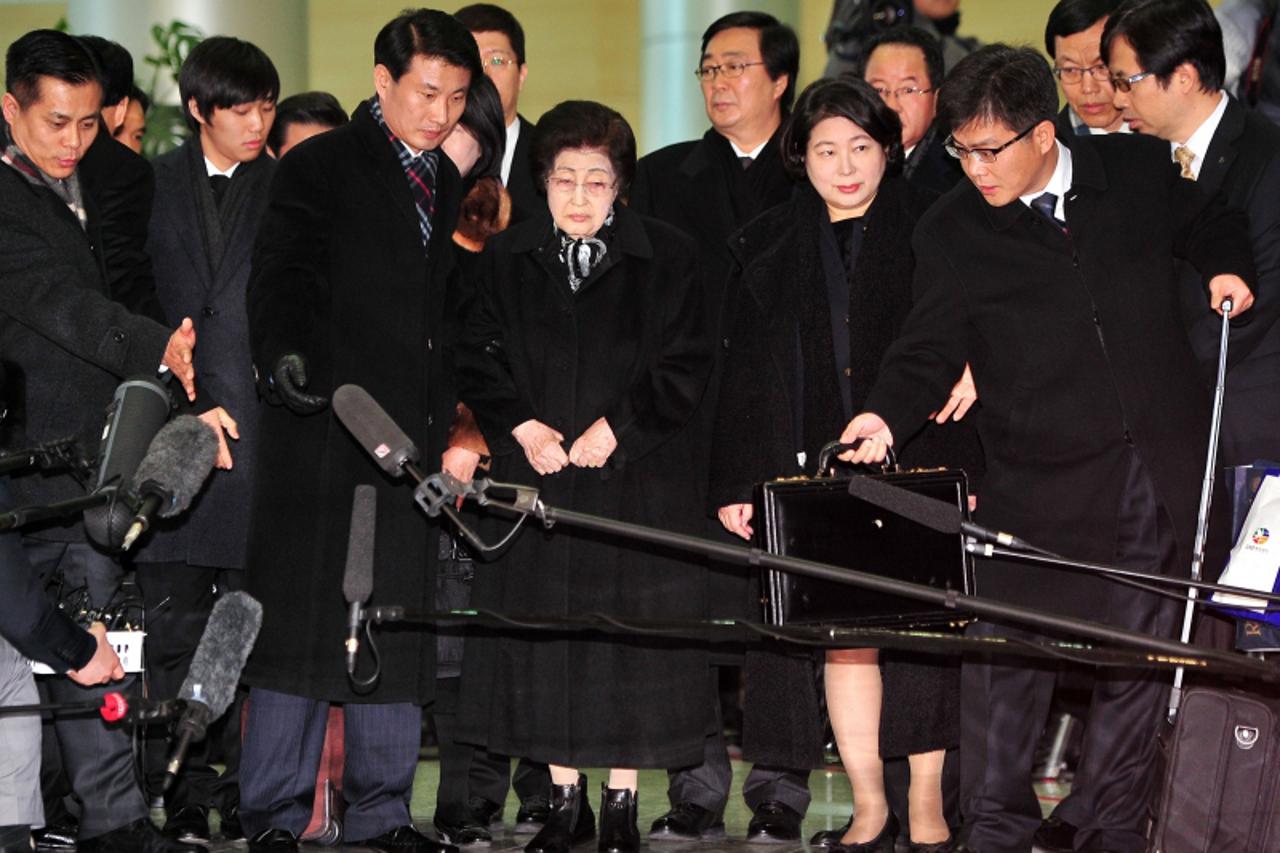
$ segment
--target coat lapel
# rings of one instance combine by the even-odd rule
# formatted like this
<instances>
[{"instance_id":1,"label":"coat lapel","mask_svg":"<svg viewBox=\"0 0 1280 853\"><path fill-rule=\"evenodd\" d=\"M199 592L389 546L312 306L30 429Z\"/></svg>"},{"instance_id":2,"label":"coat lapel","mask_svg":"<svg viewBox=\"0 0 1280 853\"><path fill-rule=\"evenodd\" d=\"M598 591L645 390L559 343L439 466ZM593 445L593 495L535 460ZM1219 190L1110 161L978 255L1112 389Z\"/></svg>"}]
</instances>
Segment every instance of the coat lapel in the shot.
<instances>
[{"instance_id":1,"label":"coat lapel","mask_svg":"<svg viewBox=\"0 0 1280 853\"><path fill-rule=\"evenodd\" d=\"M1218 191L1236 158L1238 153L1237 143L1244 131L1245 117L1244 108L1233 98L1229 97L1227 106L1221 121L1212 138L1206 153L1197 182L1204 191L1211 195Z\"/></svg>"},{"instance_id":2,"label":"coat lapel","mask_svg":"<svg viewBox=\"0 0 1280 853\"><path fill-rule=\"evenodd\" d=\"M352 125L356 128L358 137L371 156L374 167L375 178L385 191L391 206L413 230L416 235L420 233L416 207L402 166L388 139L373 117L367 104L361 103L352 118Z\"/></svg>"},{"instance_id":3,"label":"coat lapel","mask_svg":"<svg viewBox=\"0 0 1280 853\"><path fill-rule=\"evenodd\" d=\"M190 172L186 156L179 156L171 162L170 167L185 171L187 175L178 175L176 180L169 182L174 188L174 209L169 211L174 227L199 279L204 293L210 293L213 289L210 260L207 255L205 240L200 228L197 207L199 201L196 196L196 188L188 176ZM190 140L186 145L199 145L198 141Z\"/></svg>"}]
</instances>

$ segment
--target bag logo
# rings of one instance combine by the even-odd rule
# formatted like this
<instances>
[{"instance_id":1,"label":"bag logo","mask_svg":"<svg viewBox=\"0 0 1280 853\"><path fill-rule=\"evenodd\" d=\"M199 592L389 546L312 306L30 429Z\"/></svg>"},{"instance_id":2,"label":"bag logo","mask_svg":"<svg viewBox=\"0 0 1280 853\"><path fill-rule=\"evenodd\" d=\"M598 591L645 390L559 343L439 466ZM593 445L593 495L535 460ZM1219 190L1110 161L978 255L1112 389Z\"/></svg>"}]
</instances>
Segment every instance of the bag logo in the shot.
<instances>
[{"instance_id":1,"label":"bag logo","mask_svg":"<svg viewBox=\"0 0 1280 853\"><path fill-rule=\"evenodd\" d=\"M1253 544L1260 546L1266 544L1270 536L1269 530L1264 527L1259 527L1252 532L1251 537Z\"/></svg>"},{"instance_id":2,"label":"bag logo","mask_svg":"<svg viewBox=\"0 0 1280 853\"><path fill-rule=\"evenodd\" d=\"M1243 750L1251 750L1257 743L1259 736L1259 729L1255 727L1242 725L1238 725L1235 729L1234 736L1238 747Z\"/></svg>"}]
</instances>

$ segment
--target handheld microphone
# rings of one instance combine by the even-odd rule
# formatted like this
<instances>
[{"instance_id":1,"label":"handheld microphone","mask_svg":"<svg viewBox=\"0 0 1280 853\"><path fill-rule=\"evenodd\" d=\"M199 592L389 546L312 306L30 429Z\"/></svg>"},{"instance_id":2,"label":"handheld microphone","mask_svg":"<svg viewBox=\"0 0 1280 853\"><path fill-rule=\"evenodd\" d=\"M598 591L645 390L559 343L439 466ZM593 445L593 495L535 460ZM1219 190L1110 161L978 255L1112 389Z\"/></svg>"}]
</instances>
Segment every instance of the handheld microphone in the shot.
<instances>
[{"instance_id":1,"label":"handheld microphone","mask_svg":"<svg viewBox=\"0 0 1280 853\"><path fill-rule=\"evenodd\" d=\"M124 537L121 548L127 551L140 535L148 529L153 517L169 518L184 512L190 505L213 469L218 455L218 438L213 429L198 418L190 415L182 415L162 427L151 442L146 455L138 465L133 480L133 493L138 500L138 508Z\"/></svg>"},{"instance_id":2,"label":"handheld microphone","mask_svg":"<svg viewBox=\"0 0 1280 853\"><path fill-rule=\"evenodd\" d=\"M178 696L187 705L175 727L176 743L166 767L162 792L167 792L175 780L191 742L203 738L208 725L227 711L233 701L240 675L260 629L262 617L262 606L246 593L237 591L224 595L214 606Z\"/></svg>"},{"instance_id":3,"label":"handheld microphone","mask_svg":"<svg viewBox=\"0 0 1280 853\"><path fill-rule=\"evenodd\" d=\"M346 651L346 668L349 676L354 676L359 648L358 636L362 615L362 605L371 597L373 582L373 569L376 522L376 491L374 486L364 484L356 486L354 493L347 557L343 577L343 596L349 606L348 635L345 645Z\"/></svg>"},{"instance_id":4,"label":"handheld microphone","mask_svg":"<svg viewBox=\"0 0 1280 853\"><path fill-rule=\"evenodd\" d=\"M871 477L855 476L850 479L848 492L852 496L944 534L965 534L981 541L992 542L1014 549L1041 552L1041 550L1010 534L990 529L965 520L958 506L901 488Z\"/></svg>"},{"instance_id":5,"label":"handheld microphone","mask_svg":"<svg viewBox=\"0 0 1280 853\"><path fill-rule=\"evenodd\" d=\"M126 491L150 443L169 417L171 402L168 392L158 381L148 378L128 379L119 385L108 407L98 455L98 472L92 492L111 496L109 501L82 512L87 537L96 544L112 551L118 550L133 513L126 499Z\"/></svg>"},{"instance_id":6,"label":"handheld microphone","mask_svg":"<svg viewBox=\"0 0 1280 853\"><path fill-rule=\"evenodd\" d=\"M400 477L407 470L414 474L420 453L417 447L373 398L361 386L346 384L335 390L331 403L335 415L384 472L393 477Z\"/></svg>"}]
</instances>

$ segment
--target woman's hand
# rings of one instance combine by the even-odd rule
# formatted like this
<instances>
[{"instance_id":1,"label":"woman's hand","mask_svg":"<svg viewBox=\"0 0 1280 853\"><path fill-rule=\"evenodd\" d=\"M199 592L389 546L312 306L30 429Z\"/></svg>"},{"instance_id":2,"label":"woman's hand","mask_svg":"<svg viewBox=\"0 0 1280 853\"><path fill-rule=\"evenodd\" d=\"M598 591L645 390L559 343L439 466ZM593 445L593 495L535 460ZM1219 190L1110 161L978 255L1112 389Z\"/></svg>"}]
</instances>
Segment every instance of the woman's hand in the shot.
<instances>
[{"instance_id":1,"label":"woman's hand","mask_svg":"<svg viewBox=\"0 0 1280 853\"><path fill-rule=\"evenodd\" d=\"M754 505L747 503L722 506L718 511L718 517L723 526L730 532L744 539L749 541L754 533L750 523L753 517Z\"/></svg>"},{"instance_id":2,"label":"woman's hand","mask_svg":"<svg viewBox=\"0 0 1280 853\"><path fill-rule=\"evenodd\" d=\"M442 471L450 475L462 483L469 483L473 478L481 456L473 450L455 446L447 449L442 456Z\"/></svg>"},{"instance_id":3,"label":"woman's hand","mask_svg":"<svg viewBox=\"0 0 1280 853\"><path fill-rule=\"evenodd\" d=\"M524 451L527 459L536 472L541 475L553 474L563 469L570 461L560 443L565 439L562 434L536 419L531 419L520 424L512 430L512 434Z\"/></svg>"},{"instance_id":4,"label":"woman's hand","mask_svg":"<svg viewBox=\"0 0 1280 853\"><path fill-rule=\"evenodd\" d=\"M216 467L227 471L233 467L233 459L225 436L229 436L233 439L238 440L239 436L237 423L223 407L218 407L205 412L197 417L212 429L217 437L219 447L216 462Z\"/></svg>"},{"instance_id":5,"label":"woman's hand","mask_svg":"<svg viewBox=\"0 0 1280 853\"><path fill-rule=\"evenodd\" d=\"M962 376L953 388L946 404L942 410L931 417L938 424L945 424L948 419L958 421L963 418L978 398L970 366L966 363Z\"/></svg>"},{"instance_id":6,"label":"woman's hand","mask_svg":"<svg viewBox=\"0 0 1280 853\"><path fill-rule=\"evenodd\" d=\"M601 417L590 426L573 444L569 452L569 462L580 467L598 468L603 466L617 447L617 440L605 418Z\"/></svg>"}]
</instances>

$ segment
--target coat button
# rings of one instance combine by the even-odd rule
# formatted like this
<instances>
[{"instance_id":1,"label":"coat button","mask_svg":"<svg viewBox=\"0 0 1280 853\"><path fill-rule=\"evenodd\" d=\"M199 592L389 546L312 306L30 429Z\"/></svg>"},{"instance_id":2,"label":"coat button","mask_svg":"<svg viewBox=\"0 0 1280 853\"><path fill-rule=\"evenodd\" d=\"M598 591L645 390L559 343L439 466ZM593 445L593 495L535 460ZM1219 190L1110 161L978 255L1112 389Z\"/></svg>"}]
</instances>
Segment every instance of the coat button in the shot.
<instances>
[{"instance_id":1,"label":"coat button","mask_svg":"<svg viewBox=\"0 0 1280 853\"><path fill-rule=\"evenodd\" d=\"M209 306L204 306L201 312L204 317L212 317L220 313L215 309Z\"/></svg>"},{"instance_id":2,"label":"coat button","mask_svg":"<svg viewBox=\"0 0 1280 853\"><path fill-rule=\"evenodd\" d=\"M115 343L122 343L125 341L126 337L124 332L118 330L113 333L112 337Z\"/></svg>"},{"instance_id":3,"label":"coat button","mask_svg":"<svg viewBox=\"0 0 1280 853\"><path fill-rule=\"evenodd\" d=\"M852 373L852 372L851 368L845 368L843 372L846 377L851 377Z\"/></svg>"},{"instance_id":4,"label":"coat button","mask_svg":"<svg viewBox=\"0 0 1280 853\"><path fill-rule=\"evenodd\" d=\"M431 338L426 339L426 348L429 353L433 350L433 342Z\"/></svg>"},{"instance_id":5,"label":"coat button","mask_svg":"<svg viewBox=\"0 0 1280 853\"><path fill-rule=\"evenodd\" d=\"M1134 446L1134 441L1131 434L1129 430L1126 429L1123 434L1123 439L1126 444L1130 446Z\"/></svg>"},{"instance_id":6,"label":"coat button","mask_svg":"<svg viewBox=\"0 0 1280 853\"><path fill-rule=\"evenodd\" d=\"M725 350L730 348L730 339L726 337L722 339L722 346Z\"/></svg>"},{"instance_id":7,"label":"coat button","mask_svg":"<svg viewBox=\"0 0 1280 853\"><path fill-rule=\"evenodd\" d=\"M434 417L430 415L428 415L427 420L427 425L429 426L433 426L434 422Z\"/></svg>"}]
</instances>

